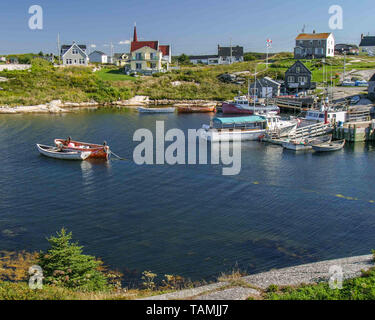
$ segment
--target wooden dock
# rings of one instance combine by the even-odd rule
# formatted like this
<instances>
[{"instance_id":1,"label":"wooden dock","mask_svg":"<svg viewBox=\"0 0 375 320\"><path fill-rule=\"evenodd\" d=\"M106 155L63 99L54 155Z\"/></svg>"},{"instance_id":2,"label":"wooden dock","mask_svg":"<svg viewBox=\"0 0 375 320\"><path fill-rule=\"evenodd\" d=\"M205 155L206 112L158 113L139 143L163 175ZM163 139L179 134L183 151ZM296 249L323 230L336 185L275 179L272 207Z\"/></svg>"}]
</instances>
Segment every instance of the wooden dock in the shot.
<instances>
[{"instance_id":1,"label":"wooden dock","mask_svg":"<svg viewBox=\"0 0 375 320\"><path fill-rule=\"evenodd\" d=\"M344 139L348 142L358 142L375 141L375 120L370 121L358 122L353 122L345 123L343 127L334 126L333 133L333 138L340 140Z\"/></svg>"}]
</instances>

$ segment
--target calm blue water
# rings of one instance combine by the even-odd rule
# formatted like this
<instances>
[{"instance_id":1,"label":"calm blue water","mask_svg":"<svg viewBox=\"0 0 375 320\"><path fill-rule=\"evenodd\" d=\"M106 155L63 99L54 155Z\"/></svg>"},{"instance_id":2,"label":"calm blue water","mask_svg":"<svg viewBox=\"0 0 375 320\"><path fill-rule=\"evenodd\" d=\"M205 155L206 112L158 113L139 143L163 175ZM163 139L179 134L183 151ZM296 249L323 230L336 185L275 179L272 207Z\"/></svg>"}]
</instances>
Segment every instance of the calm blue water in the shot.
<instances>
[{"instance_id":1,"label":"calm blue water","mask_svg":"<svg viewBox=\"0 0 375 320\"><path fill-rule=\"evenodd\" d=\"M90 162L66 162L39 156L34 143L52 144L55 137L65 138L69 135L78 140L101 143L105 139L117 154L130 158L136 144L131 139L136 128L154 128L156 120L166 120L166 128L200 128L203 123L208 123L211 115L140 115L134 112L114 111L93 111L64 115L0 115L0 250L38 250L47 248L46 238L65 226L85 248L85 252L101 257L107 264L122 271L141 272L148 269L158 274L178 274L195 280L212 279L221 272L230 270L236 265L250 273L276 268L321 260L369 253L375 246L375 162L375 146L361 144L349 145L341 152L319 155L312 153L296 154L275 146L252 142L244 143L242 147L242 172L237 176L221 176L221 166L159 166L138 166L130 161Z\"/></svg>"}]
</instances>

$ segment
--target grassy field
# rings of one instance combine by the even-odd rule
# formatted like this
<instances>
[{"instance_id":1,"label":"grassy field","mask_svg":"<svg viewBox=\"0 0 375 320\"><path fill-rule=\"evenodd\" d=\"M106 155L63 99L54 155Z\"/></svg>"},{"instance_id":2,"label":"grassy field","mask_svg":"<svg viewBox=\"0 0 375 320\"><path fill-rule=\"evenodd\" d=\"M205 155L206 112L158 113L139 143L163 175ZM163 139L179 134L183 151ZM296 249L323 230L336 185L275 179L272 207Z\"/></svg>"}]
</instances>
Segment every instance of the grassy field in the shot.
<instances>
[{"instance_id":1,"label":"grassy field","mask_svg":"<svg viewBox=\"0 0 375 320\"><path fill-rule=\"evenodd\" d=\"M0 99L0 105L7 105L11 106L24 105L36 105L46 103L58 99L71 102L84 102L92 100L99 102L108 102L127 99L132 96L128 87L114 87L110 81L105 81L92 72L91 68L78 67L66 68L55 68L45 60L39 59L35 59L30 70L18 71L9 71L5 70L0 73L0 77L5 77L7 81L1 82Z\"/></svg>"},{"instance_id":2,"label":"grassy field","mask_svg":"<svg viewBox=\"0 0 375 320\"><path fill-rule=\"evenodd\" d=\"M106 81L134 81L137 79L133 77L125 74L122 69L116 69L102 68L102 69L96 72L96 73L99 78L100 79Z\"/></svg>"}]
</instances>

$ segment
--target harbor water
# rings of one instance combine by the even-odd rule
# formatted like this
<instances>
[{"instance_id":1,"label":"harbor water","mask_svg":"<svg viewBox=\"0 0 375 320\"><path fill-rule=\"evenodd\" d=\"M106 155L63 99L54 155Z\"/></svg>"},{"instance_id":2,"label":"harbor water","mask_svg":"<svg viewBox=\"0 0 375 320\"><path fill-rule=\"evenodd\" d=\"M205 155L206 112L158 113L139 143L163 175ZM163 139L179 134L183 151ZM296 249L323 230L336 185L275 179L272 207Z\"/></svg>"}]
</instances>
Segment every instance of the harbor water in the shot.
<instances>
[{"instance_id":1,"label":"harbor water","mask_svg":"<svg viewBox=\"0 0 375 320\"><path fill-rule=\"evenodd\" d=\"M375 247L375 145L365 143L349 144L341 151L325 154L309 152L298 154L275 145L269 145L255 141L242 143L242 169L238 176L222 176L222 165L136 165L132 160L134 147L140 142L133 142L133 133L139 128L155 129L155 120L165 120L165 128L196 129L209 122L213 114L139 114L133 111L99 110L60 115L0 115L0 250L17 251L39 251L48 248L47 237L64 227L84 246L84 252L101 258L109 266L135 278L145 269L161 275L173 274L196 280L213 280L222 272L227 272L237 267L250 273L323 260L370 253ZM35 143L53 145L53 138L65 138L69 136L76 140L98 143L107 142L115 153L130 160L68 162L42 157L36 150Z\"/></svg>"}]
</instances>

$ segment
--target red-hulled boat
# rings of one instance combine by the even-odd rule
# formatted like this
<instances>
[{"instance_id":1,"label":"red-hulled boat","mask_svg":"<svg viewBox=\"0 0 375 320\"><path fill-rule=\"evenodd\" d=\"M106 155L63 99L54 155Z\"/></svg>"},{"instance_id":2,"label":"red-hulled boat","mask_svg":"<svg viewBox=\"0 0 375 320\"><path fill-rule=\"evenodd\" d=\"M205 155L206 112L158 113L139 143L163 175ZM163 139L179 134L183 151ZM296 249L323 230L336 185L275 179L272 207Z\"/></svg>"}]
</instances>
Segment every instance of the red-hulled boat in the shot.
<instances>
[{"instance_id":1,"label":"red-hulled boat","mask_svg":"<svg viewBox=\"0 0 375 320\"><path fill-rule=\"evenodd\" d=\"M67 139L55 139L54 141L56 146L60 146L65 150L69 150L90 151L91 155L87 158L90 159L103 159L107 160L109 159L110 151L109 146L105 143L102 145L94 144L83 142L76 141L72 140L70 137Z\"/></svg>"}]
</instances>

